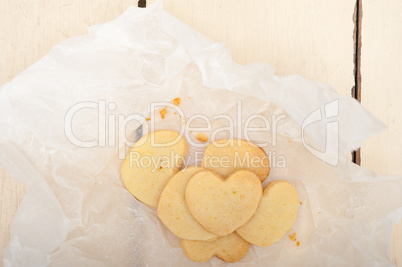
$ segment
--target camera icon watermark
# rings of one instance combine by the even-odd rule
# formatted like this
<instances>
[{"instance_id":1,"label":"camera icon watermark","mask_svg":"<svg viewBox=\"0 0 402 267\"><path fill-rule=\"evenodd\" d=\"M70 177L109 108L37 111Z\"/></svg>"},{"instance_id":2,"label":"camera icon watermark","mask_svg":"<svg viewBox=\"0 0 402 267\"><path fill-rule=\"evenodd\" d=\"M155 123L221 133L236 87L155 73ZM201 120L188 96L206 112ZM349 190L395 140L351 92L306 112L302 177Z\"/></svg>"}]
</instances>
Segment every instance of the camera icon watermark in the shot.
<instances>
[{"instance_id":1,"label":"camera icon watermark","mask_svg":"<svg viewBox=\"0 0 402 267\"><path fill-rule=\"evenodd\" d=\"M337 166L339 162L339 122L335 119L339 117L339 100L336 99L326 104L323 109L319 108L314 111L309 115L306 118L303 122L301 128L302 143L309 152L319 159L323 161L332 166ZM308 144L306 140L305 129L309 126L316 123L320 123L322 127L324 122L326 130L325 139L325 147L323 151Z\"/></svg>"}]
</instances>

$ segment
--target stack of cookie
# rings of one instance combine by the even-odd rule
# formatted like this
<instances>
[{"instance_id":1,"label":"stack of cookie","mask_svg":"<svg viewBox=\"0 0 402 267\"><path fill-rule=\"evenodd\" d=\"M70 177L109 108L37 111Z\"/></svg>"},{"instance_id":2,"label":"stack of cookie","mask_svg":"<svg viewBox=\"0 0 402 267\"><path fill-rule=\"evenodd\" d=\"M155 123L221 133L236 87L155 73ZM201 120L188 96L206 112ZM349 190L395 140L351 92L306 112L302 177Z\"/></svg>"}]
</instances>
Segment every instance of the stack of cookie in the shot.
<instances>
[{"instance_id":1,"label":"stack of cookie","mask_svg":"<svg viewBox=\"0 0 402 267\"><path fill-rule=\"evenodd\" d=\"M181 246L188 257L193 261L204 262L214 256L228 262L236 262L246 254L250 243L259 246L269 246L282 238L295 222L299 204L297 192L291 184L285 181L270 182L263 191L261 183L266 179L270 171L268 158L264 150L249 141L232 139L212 142L206 147L200 167L191 166L179 171L187 152L187 144L178 132L170 131L156 131L142 137L130 150L121 168L121 173L125 186L132 195L142 202L157 209L158 216L168 229L182 239Z\"/></svg>"}]
</instances>

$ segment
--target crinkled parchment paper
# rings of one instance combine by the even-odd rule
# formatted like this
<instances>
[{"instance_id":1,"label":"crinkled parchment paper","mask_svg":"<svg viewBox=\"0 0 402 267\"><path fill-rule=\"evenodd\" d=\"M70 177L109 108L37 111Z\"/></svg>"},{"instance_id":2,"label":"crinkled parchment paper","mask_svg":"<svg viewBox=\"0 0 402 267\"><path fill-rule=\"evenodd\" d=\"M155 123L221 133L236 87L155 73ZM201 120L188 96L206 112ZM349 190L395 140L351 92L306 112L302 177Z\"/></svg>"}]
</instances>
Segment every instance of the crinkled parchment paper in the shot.
<instances>
[{"instance_id":1,"label":"crinkled parchment paper","mask_svg":"<svg viewBox=\"0 0 402 267\"><path fill-rule=\"evenodd\" d=\"M260 266L392 266L389 255L392 225L402 217L402 177L382 177L349 162L348 154L370 136L384 129L383 125L366 111L352 98L340 95L326 85L310 81L299 76L277 77L271 67L265 64L238 65L232 61L230 51L221 44L215 43L178 21L162 10L162 2L145 9L131 8L114 21L91 27L88 35L66 40L53 48L46 56L0 89L0 165L8 169L15 178L26 186L26 194L17 212L11 228L11 240L4 252L4 266L183 266L196 265L185 256L179 245L180 240L167 230L158 219L155 211L134 199L124 188L119 172L121 161L130 142L149 131L152 123L159 129L181 129L193 115L201 114L212 121L211 128L202 130L213 139L227 137L227 132L220 132L214 137L211 132L229 125L226 119L213 119L216 115L232 117L235 129L245 125L249 117L255 115L269 119L281 117L278 123L267 131L263 119L254 119L249 123L257 130L249 134L251 141L268 144L264 148L271 157L272 171L268 180L286 179L297 187L301 203L297 221L288 234L296 233L300 246L286 237L267 248L252 246L246 256L235 265ZM169 101L181 97L181 118L171 107L163 120L150 107L152 103ZM323 151L334 144L337 149L329 151L329 160L322 160L306 148L316 147ZM185 164L199 164L195 154L204 150L193 145ZM215 257L204 266L227 265ZM185 131L187 140L194 140L195 132ZM193 119L193 126L203 127L201 119ZM234 136L240 138L244 137L241 130L236 130Z\"/></svg>"}]
</instances>

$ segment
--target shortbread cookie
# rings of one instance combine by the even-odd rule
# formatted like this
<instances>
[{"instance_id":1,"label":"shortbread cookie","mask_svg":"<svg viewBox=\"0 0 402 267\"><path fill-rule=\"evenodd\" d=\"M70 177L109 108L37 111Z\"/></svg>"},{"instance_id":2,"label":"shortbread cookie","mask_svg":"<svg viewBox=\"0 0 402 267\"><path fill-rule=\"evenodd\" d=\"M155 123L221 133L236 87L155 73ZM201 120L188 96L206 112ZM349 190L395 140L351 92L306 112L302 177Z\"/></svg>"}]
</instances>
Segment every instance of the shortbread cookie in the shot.
<instances>
[{"instance_id":1,"label":"shortbread cookie","mask_svg":"<svg viewBox=\"0 0 402 267\"><path fill-rule=\"evenodd\" d=\"M248 221L257 209L262 193L262 186L259 178L253 172L245 170L239 170L231 175L225 180L213 172L207 171L203 171L196 174L191 178L187 185L186 192L186 202L191 213L196 220L209 231L219 236L224 236L231 233Z\"/></svg>"},{"instance_id":2,"label":"shortbread cookie","mask_svg":"<svg viewBox=\"0 0 402 267\"><path fill-rule=\"evenodd\" d=\"M208 260L213 256L215 256L227 262L236 262L240 260L248 251L249 243L247 242L234 232L226 236L220 237L214 241L207 241L181 240L181 246L187 256L193 261L200 262L204 262Z\"/></svg>"},{"instance_id":3,"label":"shortbread cookie","mask_svg":"<svg viewBox=\"0 0 402 267\"><path fill-rule=\"evenodd\" d=\"M121 175L124 183L128 191L135 197L142 202L153 207L157 207L158 203L159 197L169 178L179 171L187 151L187 145L183 137L175 131L164 130L152 132L144 136L137 142L132 147L126 157L121 167Z\"/></svg>"},{"instance_id":4,"label":"shortbread cookie","mask_svg":"<svg viewBox=\"0 0 402 267\"><path fill-rule=\"evenodd\" d=\"M253 217L243 226L236 230L237 233L247 241L255 245L262 246L268 246L280 240L293 225L296 219L299 205L299 201L297 191L291 184L286 181L276 181L270 183L265 189L258 208Z\"/></svg>"},{"instance_id":5,"label":"shortbread cookie","mask_svg":"<svg viewBox=\"0 0 402 267\"><path fill-rule=\"evenodd\" d=\"M206 170L200 167L189 167L181 171L171 178L163 190L159 200L158 209L158 215L162 222L175 234L182 239L195 240L209 240L216 239L217 236L211 233L198 223L191 214L187 206L185 193L187 184L191 177L200 172Z\"/></svg>"},{"instance_id":6,"label":"shortbread cookie","mask_svg":"<svg viewBox=\"0 0 402 267\"><path fill-rule=\"evenodd\" d=\"M225 178L235 171L241 169L245 169L254 172L262 182L266 179L270 171L270 165L268 157L264 150L251 142L246 140L232 139L218 140L211 143L206 147L203 157L201 166L218 174Z\"/></svg>"}]
</instances>

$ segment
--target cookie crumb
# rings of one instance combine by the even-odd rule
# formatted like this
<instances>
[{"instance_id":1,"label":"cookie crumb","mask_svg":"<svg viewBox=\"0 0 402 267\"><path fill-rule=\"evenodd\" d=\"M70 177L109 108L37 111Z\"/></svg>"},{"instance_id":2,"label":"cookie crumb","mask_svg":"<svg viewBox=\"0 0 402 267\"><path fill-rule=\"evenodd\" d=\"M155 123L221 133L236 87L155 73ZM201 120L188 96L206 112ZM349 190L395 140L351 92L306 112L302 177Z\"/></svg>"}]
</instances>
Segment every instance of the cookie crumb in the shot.
<instances>
[{"instance_id":1,"label":"cookie crumb","mask_svg":"<svg viewBox=\"0 0 402 267\"><path fill-rule=\"evenodd\" d=\"M206 134L202 133L199 133L196 135L196 139L199 141L204 143L208 141L208 138Z\"/></svg>"},{"instance_id":2,"label":"cookie crumb","mask_svg":"<svg viewBox=\"0 0 402 267\"><path fill-rule=\"evenodd\" d=\"M291 140L288 140L289 143L291 143Z\"/></svg>"},{"instance_id":3,"label":"cookie crumb","mask_svg":"<svg viewBox=\"0 0 402 267\"><path fill-rule=\"evenodd\" d=\"M289 235L289 240L294 241L296 241L296 233L291 234L293 235Z\"/></svg>"},{"instance_id":4,"label":"cookie crumb","mask_svg":"<svg viewBox=\"0 0 402 267\"><path fill-rule=\"evenodd\" d=\"M161 119L164 119L167 113L167 107L165 107L161 110L160 111Z\"/></svg>"},{"instance_id":5,"label":"cookie crumb","mask_svg":"<svg viewBox=\"0 0 402 267\"><path fill-rule=\"evenodd\" d=\"M150 118L146 118L146 121L150 121L151 119Z\"/></svg>"},{"instance_id":6,"label":"cookie crumb","mask_svg":"<svg viewBox=\"0 0 402 267\"><path fill-rule=\"evenodd\" d=\"M300 205L302 205L302 202L300 202Z\"/></svg>"},{"instance_id":7,"label":"cookie crumb","mask_svg":"<svg viewBox=\"0 0 402 267\"><path fill-rule=\"evenodd\" d=\"M297 244L298 247L300 245L300 241L297 241L296 245Z\"/></svg>"},{"instance_id":8,"label":"cookie crumb","mask_svg":"<svg viewBox=\"0 0 402 267\"><path fill-rule=\"evenodd\" d=\"M181 99L182 98L176 98L172 101L175 106L176 106L180 105Z\"/></svg>"}]
</instances>

